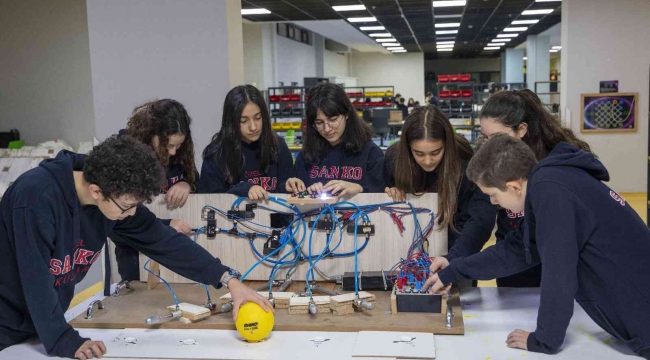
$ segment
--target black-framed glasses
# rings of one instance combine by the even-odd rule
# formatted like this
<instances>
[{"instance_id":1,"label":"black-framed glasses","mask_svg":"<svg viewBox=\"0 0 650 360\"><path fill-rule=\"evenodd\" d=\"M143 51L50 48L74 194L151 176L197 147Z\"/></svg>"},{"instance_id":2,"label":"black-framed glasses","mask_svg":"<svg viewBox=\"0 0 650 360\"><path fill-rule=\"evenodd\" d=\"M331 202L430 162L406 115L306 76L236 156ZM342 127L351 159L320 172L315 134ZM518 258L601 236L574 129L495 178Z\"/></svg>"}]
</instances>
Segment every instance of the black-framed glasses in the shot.
<instances>
[{"instance_id":1,"label":"black-framed glasses","mask_svg":"<svg viewBox=\"0 0 650 360\"><path fill-rule=\"evenodd\" d=\"M326 119L325 121L321 120L316 120L314 123L314 128L318 131L322 131L325 129L325 125L328 125L332 130L336 130L340 127L341 123L341 119L345 116L341 115L338 115L335 119Z\"/></svg>"},{"instance_id":2,"label":"black-framed glasses","mask_svg":"<svg viewBox=\"0 0 650 360\"><path fill-rule=\"evenodd\" d=\"M126 209L121 207L112 197L108 197L121 211L122 215L123 214L132 209L138 206L139 203L137 203L127 208Z\"/></svg>"}]
</instances>

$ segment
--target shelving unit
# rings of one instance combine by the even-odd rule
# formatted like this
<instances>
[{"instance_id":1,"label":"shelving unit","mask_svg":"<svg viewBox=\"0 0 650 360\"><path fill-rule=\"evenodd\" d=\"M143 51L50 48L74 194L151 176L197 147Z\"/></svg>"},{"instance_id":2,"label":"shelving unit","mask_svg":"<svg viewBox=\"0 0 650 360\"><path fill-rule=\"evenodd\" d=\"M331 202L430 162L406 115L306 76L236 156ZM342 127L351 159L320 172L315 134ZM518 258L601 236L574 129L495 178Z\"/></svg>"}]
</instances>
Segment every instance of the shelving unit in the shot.
<instances>
[{"instance_id":1,"label":"shelving unit","mask_svg":"<svg viewBox=\"0 0 650 360\"><path fill-rule=\"evenodd\" d=\"M385 107L394 107L394 86L362 86L358 87L346 87L344 88L353 105L357 109L362 110L370 108ZM365 101L370 98L370 103Z\"/></svg>"},{"instance_id":2,"label":"shelving unit","mask_svg":"<svg viewBox=\"0 0 650 360\"><path fill-rule=\"evenodd\" d=\"M436 85L438 89L438 106L450 121L452 125L458 132L466 137L470 143L475 144L478 137L478 133L479 125L475 124L475 119L476 115L474 110L475 98L475 82L470 79L468 74L461 75L440 75L438 78L439 82Z\"/></svg>"}]
</instances>

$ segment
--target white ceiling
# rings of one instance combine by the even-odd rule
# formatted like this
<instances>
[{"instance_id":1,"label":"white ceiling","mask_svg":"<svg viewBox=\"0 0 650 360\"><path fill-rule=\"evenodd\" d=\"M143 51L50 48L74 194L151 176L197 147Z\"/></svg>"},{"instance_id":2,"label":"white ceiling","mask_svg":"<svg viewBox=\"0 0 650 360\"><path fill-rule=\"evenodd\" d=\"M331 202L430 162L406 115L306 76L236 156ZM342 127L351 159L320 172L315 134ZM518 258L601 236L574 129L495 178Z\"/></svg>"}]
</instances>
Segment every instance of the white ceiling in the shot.
<instances>
[{"instance_id":1,"label":"white ceiling","mask_svg":"<svg viewBox=\"0 0 650 360\"><path fill-rule=\"evenodd\" d=\"M389 54L390 52L374 40L362 33L356 28L344 20L315 20L313 21L298 21L292 22L296 25L321 35L327 38L345 45L360 52L379 52Z\"/></svg>"}]
</instances>

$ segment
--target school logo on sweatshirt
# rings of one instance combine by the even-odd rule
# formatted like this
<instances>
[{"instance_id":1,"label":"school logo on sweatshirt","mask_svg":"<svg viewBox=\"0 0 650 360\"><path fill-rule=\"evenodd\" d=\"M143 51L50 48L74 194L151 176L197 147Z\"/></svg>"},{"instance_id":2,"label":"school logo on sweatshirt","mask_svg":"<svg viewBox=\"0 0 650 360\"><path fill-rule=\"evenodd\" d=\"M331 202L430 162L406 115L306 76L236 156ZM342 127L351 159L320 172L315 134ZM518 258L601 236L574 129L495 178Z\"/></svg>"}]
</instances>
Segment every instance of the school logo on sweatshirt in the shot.
<instances>
[{"instance_id":1,"label":"school logo on sweatshirt","mask_svg":"<svg viewBox=\"0 0 650 360\"><path fill-rule=\"evenodd\" d=\"M165 194L171 187L180 181L184 179L184 177L181 173L181 175L168 178L168 182L165 185L161 191L161 193Z\"/></svg>"},{"instance_id":2,"label":"school logo on sweatshirt","mask_svg":"<svg viewBox=\"0 0 650 360\"><path fill-rule=\"evenodd\" d=\"M100 250L96 252L82 248L84 245L84 241L82 238L72 249L74 252L72 256L66 255L64 259L58 259L54 258L50 260L50 273L55 276L55 287L71 282L80 274L85 274L93 263L98 259L102 251Z\"/></svg>"},{"instance_id":3,"label":"school logo on sweatshirt","mask_svg":"<svg viewBox=\"0 0 650 360\"><path fill-rule=\"evenodd\" d=\"M508 209L506 209L506 211L508 218L513 219L517 218L521 218L525 216L525 212L524 211L517 213L515 213Z\"/></svg>"},{"instance_id":4,"label":"school logo on sweatshirt","mask_svg":"<svg viewBox=\"0 0 650 360\"><path fill-rule=\"evenodd\" d=\"M626 204L625 199L619 195L619 194L612 190L610 190L610 195L615 201L619 202L621 206L625 206Z\"/></svg>"},{"instance_id":5,"label":"school logo on sweatshirt","mask_svg":"<svg viewBox=\"0 0 650 360\"><path fill-rule=\"evenodd\" d=\"M252 184L261 186L264 190L268 191L272 191L276 190L277 186L277 177L265 177L260 175L259 171L244 171L244 175L248 182Z\"/></svg>"},{"instance_id":6,"label":"school logo on sweatshirt","mask_svg":"<svg viewBox=\"0 0 650 360\"><path fill-rule=\"evenodd\" d=\"M314 179L319 178L335 179L348 180L361 180L363 176L363 171L361 167L343 166L313 166L310 171L310 178Z\"/></svg>"}]
</instances>

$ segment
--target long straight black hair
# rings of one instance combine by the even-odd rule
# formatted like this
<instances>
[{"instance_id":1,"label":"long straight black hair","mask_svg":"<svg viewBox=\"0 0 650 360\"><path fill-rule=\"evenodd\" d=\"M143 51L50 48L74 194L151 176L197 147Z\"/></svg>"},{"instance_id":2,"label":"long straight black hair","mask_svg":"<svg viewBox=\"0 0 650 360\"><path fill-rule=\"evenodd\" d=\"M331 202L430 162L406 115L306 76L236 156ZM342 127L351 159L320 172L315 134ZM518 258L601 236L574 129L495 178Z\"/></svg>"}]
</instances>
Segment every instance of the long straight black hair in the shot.
<instances>
[{"instance_id":1,"label":"long straight black hair","mask_svg":"<svg viewBox=\"0 0 650 360\"><path fill-rule=\"evenodd\" d=\"M373 131L369 125L359 119L356 109L352 105L344 89L335 84L327 83L322 83L311 89L306 106L307 127L303 147L304 160L309 164L318 164L326 151L328 144L327 140L315 129L315 123L319 108L327 118L343 115L347 117L345 128L342 138L342 143L346 152L350 152L354 153L362 150L367 142L372 139Z\"/></svg>"},{"instance_id":2,"label":"long straight black hair","mask_svg":"<svg viewBox=\"0 0 650 360\"><path fill-rule=\"evenodd\" d=\"M214 157L213 161L219 166L225 159L226 169L225 177L230 184L235 184L239 182L244 160L241 149L241 116L244 109L249 103L256 104L260 109L262 117L262 129L259 141L260 155L260 169L262 173L268 172L271 164L277 162L279 153L279 140L271 128L269 111L262 93L252 85L240 85L229 91L224 102L221 128L219 132L213 136L211 142L203 151L204 160Z\"/></svg>"}]
</instances>

